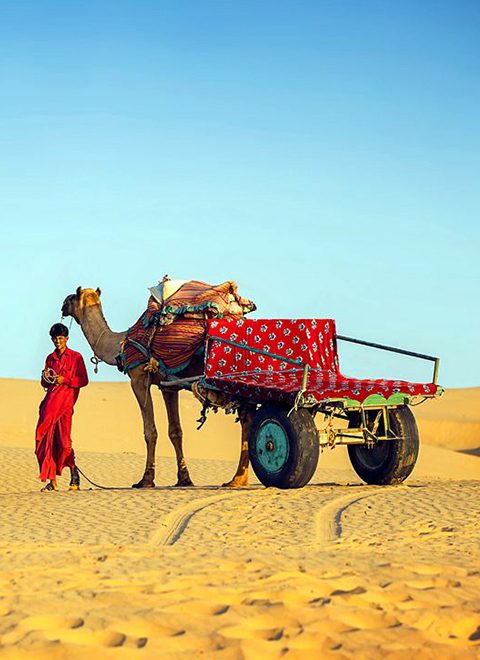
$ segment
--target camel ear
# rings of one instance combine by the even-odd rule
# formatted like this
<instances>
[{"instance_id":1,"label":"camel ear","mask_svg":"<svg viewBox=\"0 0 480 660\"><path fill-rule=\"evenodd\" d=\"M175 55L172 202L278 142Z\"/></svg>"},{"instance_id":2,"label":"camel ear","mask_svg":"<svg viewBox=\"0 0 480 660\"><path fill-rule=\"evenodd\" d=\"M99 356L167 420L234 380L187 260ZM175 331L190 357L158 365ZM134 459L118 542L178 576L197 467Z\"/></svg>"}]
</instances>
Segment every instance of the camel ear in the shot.
<instances>
[{"instance_id":1,"label":"camel ear","mask_svg":"<svg viewBox=\"0 0 480 660\"><path fill-rule=\"evenodd\" d=\"M98 287L97 287L96 292L100 298L101 295L101 289Z\"/></svg>"},{"instance_id":2,"label":"camel ear","mask_svg":"<svg viewBox=\"0 0 480 660\"><path fill-rule=\"evenodd\" d=\"M76 294L77 298L80 298L80 295L82 290L81 286L79 286L76 291Z\"/></svg>"}]
</instances>

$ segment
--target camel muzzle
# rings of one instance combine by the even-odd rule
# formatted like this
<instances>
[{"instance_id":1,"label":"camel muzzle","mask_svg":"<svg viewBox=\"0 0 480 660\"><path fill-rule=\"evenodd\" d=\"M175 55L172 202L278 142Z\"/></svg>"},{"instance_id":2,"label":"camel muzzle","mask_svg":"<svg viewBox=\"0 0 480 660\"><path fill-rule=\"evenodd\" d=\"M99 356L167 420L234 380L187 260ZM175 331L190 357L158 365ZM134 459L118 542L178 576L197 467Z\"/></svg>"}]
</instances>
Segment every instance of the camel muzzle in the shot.
<instances>
[{"instance_id":1,"label":"camel muzzle","mask_svg":"<svg viewBox=\"0 0 480 660\"><path fill-rule=\"evenodd\" d=\"M75 294L70 294L72 295L67 296L64 301L61 308L61 313L63 317L69 316L71 315L70 310L70 306L72 301L75 297Z\"/></svg>"}]
</instances>

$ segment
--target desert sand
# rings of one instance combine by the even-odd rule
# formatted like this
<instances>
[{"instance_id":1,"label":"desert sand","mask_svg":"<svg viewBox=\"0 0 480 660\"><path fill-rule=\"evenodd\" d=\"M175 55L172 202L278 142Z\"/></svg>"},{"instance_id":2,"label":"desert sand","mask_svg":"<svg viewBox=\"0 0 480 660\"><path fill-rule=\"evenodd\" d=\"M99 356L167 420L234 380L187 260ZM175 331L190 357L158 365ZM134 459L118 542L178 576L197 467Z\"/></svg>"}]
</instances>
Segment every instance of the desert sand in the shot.
<instances>
[{"instance_id":1,"label":"desert sand","mask_svg":"<svg viewBox=\"0 0 480 660\"><path fill-rule=\"evenodd\" d=\"M67 492L68 473L61 477L59 493L41 493L33 447L33 432L42 391L36 382L0 379L0 658L184 658L188 657L249 658L480 658L480 456L480 388L448 391L443 398L415 409L422 439L420 457L412 476L400 487L365 486L351 470L345 448L323 451L312 483L300 490L281 491L262 487L252 474L249 488L232 491L218 486L233 475L238 457L240 430L232 416L210 414L204 429L195 430L201 407L188 392L181 395L185 451L195 489L172 488L176 474L160 394L155 392L158 429L157 489L133 492L129 486L143 474L144 450L140 416L128 384L95 382L82 392L75 411L73 437L79 466L96 483L113 488L105 491L83 481L80 493Z\"/></svg>"}]
</instances>

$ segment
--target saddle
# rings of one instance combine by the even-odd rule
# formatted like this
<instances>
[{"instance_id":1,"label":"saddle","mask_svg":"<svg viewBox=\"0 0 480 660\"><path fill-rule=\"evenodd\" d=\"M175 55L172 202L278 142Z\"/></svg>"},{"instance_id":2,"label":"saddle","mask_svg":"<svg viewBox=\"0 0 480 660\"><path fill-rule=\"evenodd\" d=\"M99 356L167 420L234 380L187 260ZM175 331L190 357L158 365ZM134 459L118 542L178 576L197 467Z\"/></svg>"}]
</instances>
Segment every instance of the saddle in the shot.
<instances>
[{"instance_id":1,"label":"saddle","mask_svg":"<svg viewBox=\"0 0 480 660\"><path fill-rule=\"evenodd\" d=\"M239 318L257 308L253 302L239 295L236 284L231 280L218 285L213 285L199 281L172 280L164 278L157 286L149 288L151 295L147 303L147 308L137 321L127 332L117 363L119 370L126 373L140 364L152 365L152 357L160 370L170 376L185 369L193 358L203 353L206 334L206 321L210 318Z\"/></svg>"}]
</instances>

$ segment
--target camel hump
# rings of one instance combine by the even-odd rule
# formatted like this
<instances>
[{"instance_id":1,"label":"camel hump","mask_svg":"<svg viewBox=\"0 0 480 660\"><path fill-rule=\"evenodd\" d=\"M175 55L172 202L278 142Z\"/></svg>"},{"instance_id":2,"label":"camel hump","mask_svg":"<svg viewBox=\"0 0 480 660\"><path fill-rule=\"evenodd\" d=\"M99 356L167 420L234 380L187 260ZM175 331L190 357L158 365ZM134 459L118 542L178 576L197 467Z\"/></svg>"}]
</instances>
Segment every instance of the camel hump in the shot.
<instances>
[{"instance_id":1,"label":"camel hump","mask_svg":"<svg viewBox=\"0 0 480 660\"><path fill-rule=\"evenodd\" d=\"M214 286L197 280L186 281L176 280L168 280L164 279L157 287L150 287L151 296L148 301L146 310L132 327L128 331L122 350L120 362L121 370L128 371L139 364L149 363L150 357L154 357L160 365L160 369L167 373L176 373L186 368L195 354L199 355L204 349L206 326L206 318L226 318L237 319L257 308L253 302L238 295L236 283L229 281ZM164 288L166 284L174 286Z\"/></svg>"}]
</instances>

